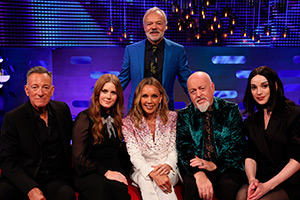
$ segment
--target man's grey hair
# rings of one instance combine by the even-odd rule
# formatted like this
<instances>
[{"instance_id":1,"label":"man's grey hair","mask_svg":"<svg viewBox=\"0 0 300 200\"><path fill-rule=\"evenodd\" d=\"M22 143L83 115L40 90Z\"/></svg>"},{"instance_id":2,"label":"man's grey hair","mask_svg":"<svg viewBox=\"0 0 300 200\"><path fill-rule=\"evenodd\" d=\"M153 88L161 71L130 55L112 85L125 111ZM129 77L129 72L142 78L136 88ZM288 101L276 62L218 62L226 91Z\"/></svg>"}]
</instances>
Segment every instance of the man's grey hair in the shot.
<instances>
[{"instance_id":1,"label":"man's grey hair","mask_svg":"<svg viewBox=\"0 0 300 200\"><path fill-rule=\"evenodd\" d=\"M145 16L149 14L150 13L155 12L159 12L163 15L165 24L167 25L168 21L167 23L167 17L164 11L157 7L153 7L153 8L148 9L144 15L143 18L143 23L145 26Z\"/></svg>"},{"instance_id":2,"label":"man's grey hair","mask_svg":"<svg viewBox=\"0 0 300 200\"><path fill-rule=\"evenodd\" d=\"M52 72L48 71L45 67L39 66L34 66L36 67L31 67L33 68L29 69L26 75L28 81L28 77L32 74L35 73L42 74L46 73L51 79L51 84L53 81L53 77Z\"/></svg>"}]
</instances>

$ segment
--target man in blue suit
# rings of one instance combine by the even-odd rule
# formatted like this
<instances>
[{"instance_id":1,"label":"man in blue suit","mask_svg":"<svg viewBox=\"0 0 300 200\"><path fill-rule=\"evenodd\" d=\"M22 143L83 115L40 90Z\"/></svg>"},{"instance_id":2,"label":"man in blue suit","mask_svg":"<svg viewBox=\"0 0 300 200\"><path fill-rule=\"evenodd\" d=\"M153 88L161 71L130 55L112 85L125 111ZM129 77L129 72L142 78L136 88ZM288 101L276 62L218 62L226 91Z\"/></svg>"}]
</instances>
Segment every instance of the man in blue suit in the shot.
<instances>
[{"instance_id":1,"label":"man in blue suit","mask_svg":"<svg viewBox=\"0 0 300 200\"><path fill-rule=\"evenodd\" d=\"M129 110L132 105L135 89L141 80L146 77L154 77L160 81L167 93L169 98L169 109L174 111L174 97L173 93L175 80L177 75L179 82L188 95L186 82L191 73L190 68L189 70L185 51L183 46L164 38L164 33L166 29L167 19L164 11L156 7L153 7L146 12L143 19L143 24L147 39L131 45L127 46L125 50L121 72L118 76L124 91L131 80L131 91L129 99L128 108Z\"/></svg>"}]
</instances>

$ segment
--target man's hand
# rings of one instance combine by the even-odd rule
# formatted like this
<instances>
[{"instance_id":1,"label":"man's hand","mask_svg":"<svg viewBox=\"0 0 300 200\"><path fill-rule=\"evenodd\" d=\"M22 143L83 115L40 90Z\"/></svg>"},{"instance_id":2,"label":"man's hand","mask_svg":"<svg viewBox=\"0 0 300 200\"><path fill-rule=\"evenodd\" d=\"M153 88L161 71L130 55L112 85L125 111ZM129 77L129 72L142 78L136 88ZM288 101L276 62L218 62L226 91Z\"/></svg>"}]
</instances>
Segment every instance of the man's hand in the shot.
<instances>
[{"instance_id":1,"label":"man's hand","mask_svg":"<svg viewBox=\"0 0 300 200\"><path fill-rule=\"evenodd\" d=\"M194 167L198 167L200 169L204 169L208 171L213 171L218 167L211 161L207 161L203 159L199 158L195 155L195 158L191 159L190 162L190 166Z\"/></svg>"},{"instance_id":2,"label":"man's hand","mask_svg":"<svg viewBox=\"0 0 300 200\"><path fill-rule=\"evenodd\" d=\"M171 193L172 191L172 186L171 181L168 175L161 175L155 174L157 173L153 171L149 173L149 175L152 179L153 180L154 180L157 185L163 192L167 194L167 193Z\"/></svg>"},{"instance_id":3,"label":"man's hand","mask_svg":"<svg viewBox=\"0 0 300 200\"><path fill-rule=\"evenodd\" d=\"M46 200L46 199L43 194L41 190L39 188L35 187L33 188L27 193L29 200Z\"/></svg>"},{"instance_id":4,"label":"man's hand","mask_svg":"<svg viewBox=\"0 0 300 200\"><path fill-rule=\"evenodd\" d=\"M214 196L214 193L212 184L204 172L201 171L196 173L195 172L194 176L198 190L199 195L200 199L207 200L212 200Z\"/></svg>"}]
</instances>

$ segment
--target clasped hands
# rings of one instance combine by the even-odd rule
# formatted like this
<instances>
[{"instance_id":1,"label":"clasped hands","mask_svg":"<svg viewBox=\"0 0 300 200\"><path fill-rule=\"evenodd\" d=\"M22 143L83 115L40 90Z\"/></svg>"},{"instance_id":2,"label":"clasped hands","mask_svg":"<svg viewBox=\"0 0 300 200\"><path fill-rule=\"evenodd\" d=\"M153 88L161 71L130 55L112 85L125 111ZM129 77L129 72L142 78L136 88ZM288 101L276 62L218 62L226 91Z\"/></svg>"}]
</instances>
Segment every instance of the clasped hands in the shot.
<instances>
[{"instance_id":1,"label":"clasped hands","mask_svg":"<svg viewBox=\"0 0 300 200\"><path fill-rule=\"evenodd\" d=\"M253 180L249 182L247 200L256 200L260 198L272 189L270 187L268 183L269 182L262 183L258 181L260 180L254 179Z\"/></svg>"},{"instance_id":2,"label":"clasped hands","mask_svg":"<svg viewBox=\"0 0 300 200\"><path fill-rule=\"evenodd\" d=\"M167 164L158 164L160 165L153 166L152 165L153 169L149 174L149 176L150 176L152 180L154 180L158 187L165 193L171 193L172 191L172 184L170 179L168 175L170 173L171 169L171 167Z\"/></svg>"},{"instance_id":3,"label":"clasped hands","mask_svg":"<svg viewBox=\"0 0 300 200\"><path fill-rule=\"evenodd\" d=\"M195 177L197 187L198 189L199 197L204 200L212 200L214 196L214 194L213 187L211 182L203 171L199 171L194 174L194 179ZM208 171L212 171L216 170L217 167L213 162L204 160L205 159L200 159L199 157L195 156L195 158L191 159L190 162L190 166L194 167L198 167L199 169L203 169Z\"/></svg>"}]
</instances>

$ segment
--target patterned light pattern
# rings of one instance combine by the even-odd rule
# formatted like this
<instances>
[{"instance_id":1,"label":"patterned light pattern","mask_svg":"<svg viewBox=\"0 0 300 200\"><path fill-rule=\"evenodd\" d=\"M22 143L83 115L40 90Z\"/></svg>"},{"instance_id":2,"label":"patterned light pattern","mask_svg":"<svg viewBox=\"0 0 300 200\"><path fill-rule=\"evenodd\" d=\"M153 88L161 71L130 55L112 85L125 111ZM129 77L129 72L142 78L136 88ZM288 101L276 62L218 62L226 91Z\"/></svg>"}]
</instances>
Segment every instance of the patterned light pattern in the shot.
<instances>
[{"instance_id":1,"label":"patterned light pattern","mask_svg":"<svg viewBox=\"0 0 300 200\"><path fill-rule=\"evenodd\" d=\"M114 0L110 1L104 0L76 0L72 1L62 0L12 0L0 2L1 19L0 35L1 41L0 46L6 47L27 46L52 47L123 46L145 39L145 35L142 26L142 18L145 11L150 7L157 6L165 10L168 18L168 29L165 33L167 37L186 46L214 46L245 47L266 46L264 47L300 46L300 36L299 32L300 24L300 4L298 0L290 0L288 6L285 0L269 0L263 1L245 0L225 1L217 0L211 1L208 6L203 5L203 1L183 1L181 12L172 12L175 0L135 0ZM253 35L253 40L249 37L243 37L244 30ZM226 8L231 10L226 17L222 14ZM109 23L113 23L113 32L107 29ZM287 31L287 37L282 36L285 27ZM181 31L178 30L178 23L181 19ZM268 26L268 34L264 31ZM124 30L126 30L126 37L124 37ZM205 15L203 19L202 10Z\"/></svg>"}]
</instances>

